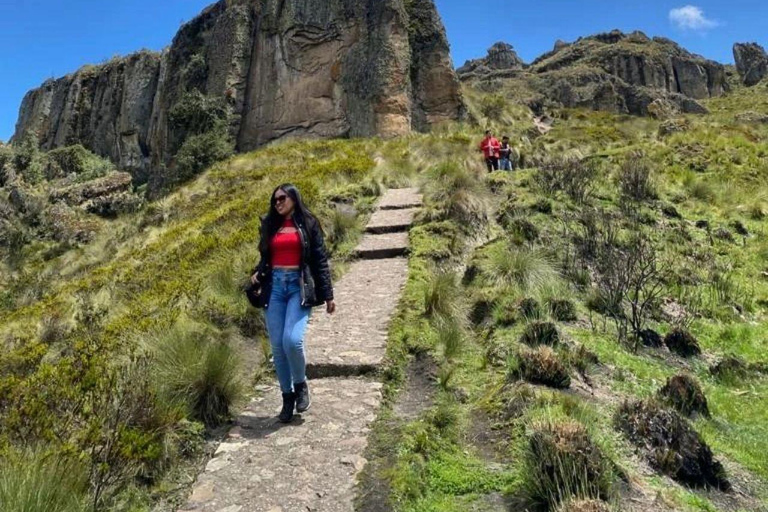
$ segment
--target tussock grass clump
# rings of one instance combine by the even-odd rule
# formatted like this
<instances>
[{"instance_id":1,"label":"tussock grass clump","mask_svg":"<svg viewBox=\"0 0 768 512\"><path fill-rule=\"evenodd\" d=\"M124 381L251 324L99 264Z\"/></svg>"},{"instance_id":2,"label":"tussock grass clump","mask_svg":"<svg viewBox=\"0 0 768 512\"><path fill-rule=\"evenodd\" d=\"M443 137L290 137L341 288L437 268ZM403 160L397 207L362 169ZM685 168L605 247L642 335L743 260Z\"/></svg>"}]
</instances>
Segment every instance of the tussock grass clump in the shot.
<instances>
[{"instance_id":1,"label":"tussock grass clump","mask_svg":"<svg viewBox=\"0 0 768 512\"><path fill-rule=\"evenodd\" d=\"M686 358L700 355L702 351L696 338L688 331L681 329L675 329L667 334L664 339L664 342L669 349L674 353Z\"/></svg>"},{"instance_id":2,"label":"tussock grass clump","mask_svg":"<svg viewBox=\"0 0 768 512\"><path fill-rule=\"evenodd\" d=\"M643 329L637 335L642 345L647 347L654 348L659 348L663 346L663 339L659 333L652 329Z\"/></svg>"},{"instance_id":3,"label":"tussock grass clump","mask_svg":"<svg viewBox=\"0 0 768 512\"><path fill-rule=\"evenodd\" d=\"M730 380L742 379L748 377L750 372L747 363L742 358L731 356L729 356L716 363L709 368L711 374L717 378L723 380Z\"/></svg>"},{"instance_id":4,"label":"tussock grass clump","mask_svg":"<svg viewBox=\"0 0 768 512\"><path fill-rule=\"evenodd\" d=\"M531 319L539 319L542 315L542 309L539 303L536 299L532 298L525 298L520 301L518 305L518 309L520 313L524 318Z\"/></svg>"},{"instance_id":5,"label":"tussock grass clump","mask_svg":"<svg viewBox=\"0 0 768 512\"><path fill-rule=\"evenodd\" d=\"M560 337L557 328L554 323L536 321L527 325L520 339L521 343L534 347L538 345L555 346L559 343Z\"/></svg>"},{"instance_id":6,"label":"tussock grass clump","mask_svg":"<svg viewBox=\"0 0 768 512\"><path fill-rule=\"evenodd\" d=\"M514 248L501 245L495 247L489 254L488 266L489 276L492 282L498 286L516 286L526 292L534 292L551 285L558 280L559 275L549 258L539 251L520 248Z\"/></svg>"},{"instance_id":7,"label":"tussock grass clump","mask_svg":"<svg viewBox=\"0 0 768 512\"><path fill-rule=\"evenodd\" d=\"M636 155L625 161L620 170L618 176L618 183L622 196L627 199L635 201L643 201L657 198L657 194L652 179L652 169L648 162Z\"/></svg>"},{"instance_id":8,"label":"tussock grass clump","mask_svg":"<svg viewBox=\"0 0 768 512\"><path fill-rule=\"evenodd\" d=\"M156 341L156 350L157 367L156 375L160 396L169 403L178 403L187 409L191 417L201 421L210 427L216 427L229 418L233 405L241 399L243 391L241 376L240 359L230 340L211 329L188 322L184 325L178 323Z\"/></svg>"},{"instance_id":9,"label":"tussock grass clump","mask_svg":"<svg viewBox=\"0 0 768 512\"><path fill-rule=\"evenodd\" d=\"M427 317L434 319L437 318L453 318L459 316L461 312L458 300L462 293L458 286L456 274L450 272L439 270L432 273L429 277L423 291L424 310Z\"/></svg>"},{"instance_id":10,"label":"tussock grass clump","mask_svg":"<svg viewBox=\"0 0 768 512\"><path fill-rule=\"evenodd\" d=\"M522 475L524 479L524 490L527 500L551 510L571 498L606 500L612 496L615 477L611 462L603 453L599 446L594 443L585 427L574 421L546 422L535 426L530 438L525 455L525 469Z\"/></svg>"},{"instance_id":11,"label":"tussock grass clump","mask_svg":"<svg viewBox=\"0 0 768 512\"><path fill-rule=\"evenodd\" d=\"M323 223L325 229L328 246L332 254L336 253L341 245L349 239L358 227L357 213L352 209L338 206L331 209L330 213Z\"/></svg>"},{"instance_id":12,"label":"tussock grass clump","mask_svg":"<svg viewBox=\"0 0 768 512\"><path fill-rule=\"evenodd\" d=\"M616 425L636 446L647 449L647 458L654 468L680 482L693 487L712 487L723 490L729 490L730 486L724 469L720 463L714 459L711 449L679 412L665 408L656 401L637 401L624 403L618 410L615 419Z\"/></svg>"},{"instance_id":13,"label":"tussock grass clump","mask_svg":"<svg viewBox=\"0 0 768 512\"><path fill-rule=\"evenodd\" d=\"M471 231L487 222L489 215L489 204L487 198L488 193L482 181L476 173L467 166L454 162L445 162L433 168L429 174L429 179L426 192L428 209L425 214L433 220L452 220L465 229Z\"/></svg>"},{"instance_id":14,"label":"tussock grass clump","mask_svg":"<svg viewBox=\"0 0 768 512\"><path fill-rule=\"evenodd\" d=\"M0 461L0 509L4 512L84 512L90 509L87 505L88 476L86 469L73 460L60 457L48 457L41 449L27 449L23 451L5 454Z\"/></svg>"},{"instance_id":15,"label":"tussock grass clump","mask_svg":"<svg viewBox=\"0 0 768 512\"><path fill-rule=\"evenodd\" d=\"M550 347L541 346L534 350L523 350L518 353L517 360L513 362L509 373L512 378L521 379L536 384L540 384L558 389L564 389L570 387L571 379L568 371L561 361L559 357Z\"/></svg>"},{"instance_id":16,"label":"tussock grass clump","mask_svg":"<svg viewBox=\"0 0 768 512\"><path fill-rule=\"evenodd\" d=\"M591 499L575 499L567 502L557 508L557 512L610 512L611 510L608 504L602 501Z\"/></svg>"},{"instance_id":17,"label":"tussock grass clump","mask_svg":"<svg viewBox=\"0 0 768 512\"><path fill-rule=\"evenodd\" d=\"M576 307L572 300L564 299L559 299L551 298L548 302L549 309L552 316L555 320L565 322L572 322L578 319L576 311Z\"/></svg>"},{"instance_id":18,"label":"tussock grass clump","mask_svg":"<svg viewBox=\"0 0 768 512\"><path fill-rule=\"evenodd\" d=\"M692 377L688 375L677 375L668 379L666 383L657 393L657 397L659 401L672 407L684 415L689 416L699 414L709 418L710 414L706 397L699 383Z\"/></svg>"}]
</instances>

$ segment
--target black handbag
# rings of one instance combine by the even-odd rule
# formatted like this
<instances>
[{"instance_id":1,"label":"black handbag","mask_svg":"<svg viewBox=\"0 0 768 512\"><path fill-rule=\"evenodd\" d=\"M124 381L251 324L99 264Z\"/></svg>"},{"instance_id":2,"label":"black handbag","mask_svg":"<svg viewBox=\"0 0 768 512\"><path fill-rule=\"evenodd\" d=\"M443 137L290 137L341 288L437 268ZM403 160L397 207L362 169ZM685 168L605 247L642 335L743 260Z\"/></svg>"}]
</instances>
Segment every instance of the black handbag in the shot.
<instances>
[{"instance_id":1,"label":"black handbag","mask_svg":"<svg viewBox=\"0 0 768 512\"><path fill-rule=\"evenodd\" d=\"M245 287L244 291L248 300L252 306L257 307L255 308L263 307L263 302L262 298L263 288L261 283L253 283L249 281L248 285Z\"/></svg>"}]
</instances>

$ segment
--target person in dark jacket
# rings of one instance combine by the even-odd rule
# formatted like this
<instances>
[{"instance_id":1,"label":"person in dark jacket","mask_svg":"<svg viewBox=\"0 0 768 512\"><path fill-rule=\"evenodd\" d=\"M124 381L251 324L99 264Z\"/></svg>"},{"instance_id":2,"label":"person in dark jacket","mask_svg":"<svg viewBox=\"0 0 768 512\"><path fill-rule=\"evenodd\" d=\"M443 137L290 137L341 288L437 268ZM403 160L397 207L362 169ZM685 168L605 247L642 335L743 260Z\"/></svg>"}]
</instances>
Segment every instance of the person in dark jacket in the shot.
<instances>
[{"instance_id":1,"label":"person in dark jacket","mask_svg":"<svg viewBox=\"0 0 768 512\"><path fill-rule=\"evenodd\" d=\"M306 208L296 187L290 184L283 184L276 188L271 197L269 212L262 221L259 248L261 258L251 278L252 283L260 285L260 306L266 309L266 322L271 344L274 362L283 397L283 406L279 416L280 421L286 423L292 421L294 410L301 413L309 409L311 403L309 390L306 379L306 365L304 347L304 337L312 308L324 304L328 313L333 314L336 310L327 253L322 230L317 218Z\"/></svg>"}]
</instances>

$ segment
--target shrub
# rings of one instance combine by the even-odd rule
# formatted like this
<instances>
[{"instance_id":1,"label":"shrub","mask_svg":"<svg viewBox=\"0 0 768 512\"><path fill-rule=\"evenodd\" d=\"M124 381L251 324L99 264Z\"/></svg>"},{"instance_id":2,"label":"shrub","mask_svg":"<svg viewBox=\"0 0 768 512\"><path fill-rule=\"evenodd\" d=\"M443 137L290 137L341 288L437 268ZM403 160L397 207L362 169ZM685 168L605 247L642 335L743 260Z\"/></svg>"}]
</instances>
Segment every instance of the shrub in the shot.
<instances>
[{"instance_id":1,"label":"shrub","mask_svg":"<svg viewBox=\"0 0 768 512\"><path fill-rule=\"evenodd\" d=\"M48 179L52 179L71 174L77 174L77 181L88 181L108 174L115 167L107 160L99 157L88 150L80 144L58 148L48 152L47 156L49 163L46 171Z\"/></svg>"},{"instance_id":2,"label":"shrub","mask_svg":"<svg viewBox=\"0 0 768 512\"><path fill-rule=\"evenodd\" d=\"M544 162L540 165L534 179L539 187L544 193L553 194L559 191L564 191L574 202L583 203L589 198L594 187L597 174L597 168L591 160L581 160L574 158L555 158Z\"/></svg>"},{"instance_id":3,"label":"shrub","mask_svg":"<svg viewBox=\"0 0 768 512\"><path fill-rule=\"evenodd\" d=\"M491 121L500 121L504 113L507 102L506 98L499 94L484 95L480 103L480 113Z\"/></svg>"},{"instance_id":4,"label":"shrub","mask_svg":"<svg viewBox=\"0 0 768 512\"><path fill-rule=\"evenodd\" d=\"M664 408L655 401L624 402L617 412L615 419L617 427L637 446L647 450L647 458L653 467L680 482L695 487L712 487L724 490L731 489L722 465L714 459L711 450L702 438L678 412Z\"/></svg>"},{"instance_id":5,"label":"shrub","mask_svg":"<svg viewBox=\"0 0 768 512\"><path fill-rule=\"evenodd\" d=\"M27 133L14 148L14 157L13 162L16 169L22 176L27 183L34 184L40 182L44 176L43 172L42 155L39 146L39 138L33 133Z\"/></svg>"},{"instance_id":6,"label":"shrub","mask_svg":"<svg viewBox=\"0 0 768 512\"><path fill-rule=\"evenodd\" d=\"M668 405L686 416L691 416L695 414L700 414L706 417L710 417L707 400L700 385L694 378L687 375L677 375L668 379L665 385L658 391L657 396L660 402Z\"/></svg>"},{"instance_id":7,"label":"shrub","mask_svg":"<svg viewBox=\"0 0 768 512\"><path fill-rule=\"evenodd\" d=\"M227 117L227 108L221 99L208 97L197 90L192 90L184 94L172 107L169 112L169 123L172 128L186 135L197 135L212 131L221 125Z\"/></svg>"},{"instance_id":8,"label":"shrub","mask_svg":"<svg viewBox=\"0 0 768 512\"><path fill-rule=\"evenodd\" d=\"M701 355L701 349L697 340L690 332L682 329L675 329L665 336L664 342L671 351L683 357L689 357Z\"/></svg>"},{"instance_id":9,"label":"shrub","mask_svg":"<svg viewBox=\"0 0 768 512\"><path fill-rule=\"evenodd\" d=\"M649 164L644 159L635 156L626 160L619 171L618 180L620 190L623 197L633 201L643 201L657 198L655 188L652 182L652 170Z\"/></svg>"},{"instance_id":10,"label":"shrub","mask_svg":"<svg viewBox=\"0 0 768 512\"><path fill-rule=\"evenodd\" d=\"M601 449L593 442L584 426L573 421L564 421L559 423L549 422L537 425L530 437L525 456L525 468L522 474L524 481L523 487L526 497L532 502L551 510L563 502L573 498L584 499L608 499L612 496L615 477L610 460L606 458Z\"/></svg>"},{"instance_id":11,"label":"shrub","mask_svg":"<svg viewBox=\"0 0 768 512\"><path fill-rule=\"evenodd\" d=\"M169 180L169 184L182 183L196 176L213 164L227 158L233 154L234 146L224 127L188 137L184 142L176 155L176 164L175 173L172 180Z\"/></svg>"},{"instance_id":12,"label":"shrub","mask_svg":"<svg viewBox=\"0 0 768 512\"><path fill-rule=\"evenodd\" d=\"M569 387L571 382L570 375L558 356L550 347L541 346L534 350L524 350L520 352L517 357L517 361L512 364L509 373L510 377L517 379L522 379L529 382L543 385L558 389L564 389Z\"/></svg>"},{"instance_id":13,"label":"shrub","mask_svg":"<svg viewBox=\"0 0 768 512\"><path fill-rule=\"evenodd\" d=\"M159 338L156 344L157 372L156 376L161 395L168 403L178 403L186 408L190 416L203 422L210 427L218 426L229 417L232 407L242 396L240 361L235 349L212 330L193 324L182 326L180 323Z\"/></svg>"},{"instance_id":14,"label":"shrub","mask_svg":"<svg viewBox=\"0 0 768 512\"><path fill-rule=\"evenodd\" d=\"M530 346L544 345L551 346L555 346L559 343L560 339L558 331L555 325L550 322L542 322L536 321L527 325L520 339L520 342Z\"/></svg>"},{"instance_id":15,"label":"shrub","mask_svg":"<svg viewBox=\"0 0 768 512\"><path fill-rule=\"evenodd\" d=\"M42 449L27 449L23 451L13 451L4 455L0 460L0 509L4 512L84 512L88 510L87 501L88 476L86 469L72 459L59 455L46 455Z\"/></svg>"},{"instance_id":16,"label":"shrub","mask_svg":"<svg viewBox=\"0 0 768 512\"><path fill-rule=\"evenodd\" d=\"M564 299L555 299L553 298L548 301L549 308L553 318L558 321L567 322L573 322L578 319L576 311L576 307L572 300Z\"/></svg>"}]
</instances>

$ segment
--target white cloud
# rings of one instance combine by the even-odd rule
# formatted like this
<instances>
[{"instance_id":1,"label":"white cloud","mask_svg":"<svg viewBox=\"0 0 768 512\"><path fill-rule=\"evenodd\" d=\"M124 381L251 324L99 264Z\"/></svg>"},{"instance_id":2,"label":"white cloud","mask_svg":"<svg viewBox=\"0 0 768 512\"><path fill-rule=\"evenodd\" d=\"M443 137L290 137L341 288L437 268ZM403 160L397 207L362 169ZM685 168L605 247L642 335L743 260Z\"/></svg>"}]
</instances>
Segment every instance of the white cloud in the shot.
<instances>
[{"instance_id":1,"label":"white cloud","mask_svg":"<svg viewBox=\"0 0 768 512\"><path fill-rule=\"evenodd\" d=\"M688 5L683 7L672 9L669 14L669 20L679 28L685 30L692 30L701 31L716 27L720 24L717 21L709 19L705 16L701 8L692 5Z\"/></svg>"}]
</instances>

